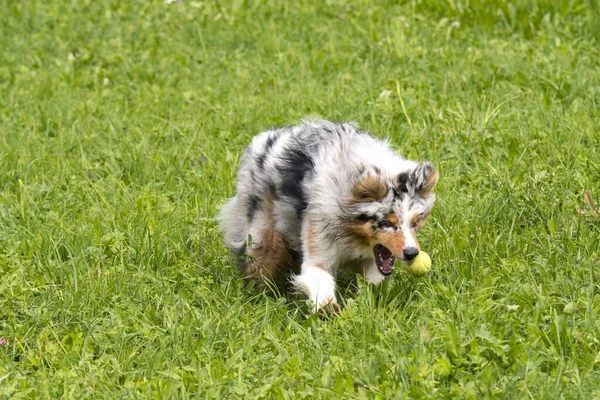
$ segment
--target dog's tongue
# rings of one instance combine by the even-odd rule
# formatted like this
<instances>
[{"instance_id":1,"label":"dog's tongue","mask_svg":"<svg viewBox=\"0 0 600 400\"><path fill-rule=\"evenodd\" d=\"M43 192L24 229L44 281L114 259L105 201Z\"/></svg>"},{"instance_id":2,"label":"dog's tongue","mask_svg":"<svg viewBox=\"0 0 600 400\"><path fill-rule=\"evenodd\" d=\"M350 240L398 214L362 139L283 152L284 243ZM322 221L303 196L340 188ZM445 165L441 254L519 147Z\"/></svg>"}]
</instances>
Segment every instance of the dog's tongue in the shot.
<instances>
[{"instance_id":1,"label":"dog's tongue","mask_svg":"<svg viewBox=\"0 0 600 400\"><path fill-rule=\"evenodd\" d=\"M374 252L376 264L381 274L388 276L392 274L394 266L395 259L391 252L387 248L379 244L374 247Z\"/></svg>"}]
</instances>

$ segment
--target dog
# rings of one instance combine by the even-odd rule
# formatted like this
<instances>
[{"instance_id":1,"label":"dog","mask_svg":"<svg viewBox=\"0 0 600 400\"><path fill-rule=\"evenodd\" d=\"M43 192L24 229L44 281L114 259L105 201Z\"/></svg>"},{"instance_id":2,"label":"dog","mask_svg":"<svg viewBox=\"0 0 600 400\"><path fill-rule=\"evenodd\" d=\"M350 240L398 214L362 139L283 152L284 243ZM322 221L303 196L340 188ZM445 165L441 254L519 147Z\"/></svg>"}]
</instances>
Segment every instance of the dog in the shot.
<instances>
[{"instance_id":1,"label":"dog","mask_svg":"<svg viewBox=\"0 0 600 400\"><path fill-rule=\"evenodd\" d=\"M352 123L336 123L323 120L305 120L300 125L268 130L256 135L243 154L237 178L237 192L221 209L218 216L226 245L239 260L240 270L247 280L255 282L260 287L287 279L313 302L315 311L339 310L336 294L336 278L343 272L360 273L376 286L393 272L395 259L410 261L418 255L420 247L416 236L430 214L436 198L434 191L438 178L438 173L429 161L420 163L403 158L392 150L387 143L362 132Z\"/></svg>"}]
</instances>

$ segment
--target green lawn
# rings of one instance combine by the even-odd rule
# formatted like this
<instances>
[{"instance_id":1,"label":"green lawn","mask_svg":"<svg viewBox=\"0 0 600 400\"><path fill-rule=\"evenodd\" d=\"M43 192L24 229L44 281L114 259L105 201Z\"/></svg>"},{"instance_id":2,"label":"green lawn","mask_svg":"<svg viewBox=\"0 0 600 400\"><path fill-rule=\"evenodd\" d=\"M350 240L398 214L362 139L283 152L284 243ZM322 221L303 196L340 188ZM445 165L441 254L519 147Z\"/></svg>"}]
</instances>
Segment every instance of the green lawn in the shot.
<instances>
[{"instance_id":1,"label":"green lawn","mask_svg":"<svg viewBox=\"0 0 600 400\"><path fill-rule=\"evenodd\" d=\"M212 1L0 1L0 336L9 342L0 346L0 398L339 398L600 398L600 220L583 197L586 190L600 204L600 3L596 0L489 0L353 1L216 0ZM214 217L220 205L233 194L236 170L242 149L256 133L273 126L294 124L307 115L342 121L353 120L411 158L431 160L440 170L437 203L420 243L433 258L433 275L418 279L397 268L392 279L377 289L358 279L359 296L351 286L342 289L343 312L335 319L312 317L303 299L257 293L246 289L221 240Z\"/></svg>"}]
</instances>

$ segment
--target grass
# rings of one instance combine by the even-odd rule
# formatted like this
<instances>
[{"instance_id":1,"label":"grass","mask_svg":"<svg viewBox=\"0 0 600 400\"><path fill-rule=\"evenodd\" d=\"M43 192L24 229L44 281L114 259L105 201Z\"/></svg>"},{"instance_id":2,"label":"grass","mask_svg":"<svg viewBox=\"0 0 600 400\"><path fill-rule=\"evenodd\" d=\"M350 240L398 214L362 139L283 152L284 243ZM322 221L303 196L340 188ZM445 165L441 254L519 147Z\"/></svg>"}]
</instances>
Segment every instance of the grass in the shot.
<instances>
[{"instance_id":1,"label":"grass","mask_svg":"<svg viewBox=\"0 0 600 400\"><path fill-rule=\"evenodd\" d=\"M583 193L600 200L600 6L596 0L490 0L416 0L404 2L281 1L90 1L2 2L0 24L0 335L9 343L0 347L0 398L428 398L591 398L600 396L600 222ZM420 241L433 258L435 274L418 280L401 271L378 289L358 280L363 293L342 292L344 310L338 318L323 320L307 314L304 302L289 297L258 294L245 289L221 241L214 218L219 205L234 192L234 178L241 151L253 135L271 126L292 124L311 114L339 121L354 120L413 159L430 159L441 171L437 205Z\"/></svg>"}]
</instances>

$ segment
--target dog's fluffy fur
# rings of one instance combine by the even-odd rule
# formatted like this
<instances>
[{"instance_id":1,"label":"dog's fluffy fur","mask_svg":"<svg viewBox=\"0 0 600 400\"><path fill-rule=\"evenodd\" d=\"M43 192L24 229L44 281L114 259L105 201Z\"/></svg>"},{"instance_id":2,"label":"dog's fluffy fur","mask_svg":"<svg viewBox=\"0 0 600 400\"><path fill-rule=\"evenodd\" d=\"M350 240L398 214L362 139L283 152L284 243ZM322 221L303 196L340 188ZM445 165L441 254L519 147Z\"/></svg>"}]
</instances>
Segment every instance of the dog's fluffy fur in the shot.
<instances>
[{"instance_id":1,"label":"dog's fluffy fur","mask_svg":"<svg viewBox=\"0 0 600 400\"><path fill-rule=\"evenodd\" d=\"M269 130L258 135L244 152L237 180L237 193L218 213L226 245L240 260L240 268L245 276L264 287L266 281L281 281L292 270L291 282L314 302L316 311L326 307L337 308L335 293L336 278L342 270L361 273L376 285L392 273L395 257L407 262L420 252L416 233L423 225L435 202L433 190L439 175L429 162L419 163L404 159L390 149L386 143L358 131L354 124L341 124L312 119L298 126Z\"/></svg>"}]
</instances>

